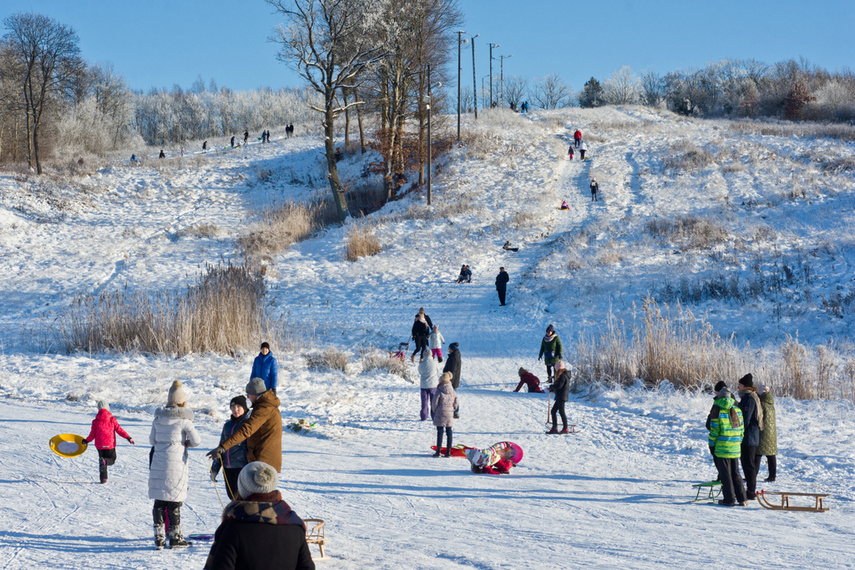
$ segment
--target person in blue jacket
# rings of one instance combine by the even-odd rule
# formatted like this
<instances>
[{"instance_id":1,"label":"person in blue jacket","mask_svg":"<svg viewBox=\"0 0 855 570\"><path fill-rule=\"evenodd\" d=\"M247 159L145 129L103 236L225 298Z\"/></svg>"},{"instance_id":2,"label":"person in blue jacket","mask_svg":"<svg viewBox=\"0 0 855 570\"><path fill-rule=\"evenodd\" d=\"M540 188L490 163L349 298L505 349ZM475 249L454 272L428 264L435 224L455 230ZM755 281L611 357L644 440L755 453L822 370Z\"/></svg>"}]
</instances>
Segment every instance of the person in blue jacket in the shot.
<instances>
[{"instance_id":1,"label":"person in blue jacket","mask_svg":"<svg viewBox=\"0 0 855 570\"><path fill-rule=\"evenodd\" d=\"M253 378L261 378L265 383L266 389L271 390L277 389L278 375L278 364L275 358L270 351L268 342L262 342L260 354L255 358L250 376L250 380Z\"/></svg>"},{"instance_id":2,"label":"person in blue jacket","mask_svg":"<svg viewBox=\"0 0 855 570\"><path fill-rule=\"evenodd\" d=\"M247 445L244 441L226 450L222 455L214 457L211 469L211 479L216 483L216 478L222 467L224 473L227 493L231 500L236 500L238 492L238 477L243 467L247 465ZM240 395L233 398L230 403L231 418L225 422L221 435L220 443L232 436L244 423L249 418L249 409L245 395Z\"/></svg>"}]
</instances>

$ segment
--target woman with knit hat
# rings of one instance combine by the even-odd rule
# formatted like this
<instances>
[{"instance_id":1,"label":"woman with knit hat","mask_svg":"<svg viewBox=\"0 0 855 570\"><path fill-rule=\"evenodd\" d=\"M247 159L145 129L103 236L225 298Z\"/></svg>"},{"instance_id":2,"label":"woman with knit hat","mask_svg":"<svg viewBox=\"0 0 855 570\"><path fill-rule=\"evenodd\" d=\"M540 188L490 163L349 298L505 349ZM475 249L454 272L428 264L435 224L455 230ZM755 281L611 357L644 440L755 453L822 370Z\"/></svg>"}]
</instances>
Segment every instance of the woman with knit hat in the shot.
<instances>
[{"instance_id":1,"label":"woman with knit hat","mask_svg":"<svg viewBox=\"0 0 855 570\"><path fill-rule=\"evenodd\" d=\"M306 525L282 498L278 488L278 470L262 462L251 462L243 468L238 479L239 497L226 506L205 565L204 569L235 568L270 568L294 570L315 570L306 539Z\"/></svg>"},{"instance_id":2,"label":"woman with knit hat","mask_svg":"<svg viewBox=\"0 0 855 570\"><path fill-rule=\"evenodd\" d=\"M242 468L248 463L246 440L226 450L222 455L214 457L211 468L211 480L216 482L216 477L222 466L226 483L226 490L230 499L234 500L238 493L238 477ZM246 396L240 395L232 398L229 405L231 416L225 423L221 434L220 443L228 439L242 426L249 416L249 411Z\"/></svg>"},{"instance_id":3,"label":"woman with knit hat","mask_svg":"<svg viewBox=\"0 0 855 570\"><path fill-rule=\"evenodd\" d=\"M738 382L737 388L740 396L739 407L742 412L745 428L741 448L741 463L746 486L746 499L755 500L757 468L755 458L760 441L760 433L763 428L763 414L757 391L753 384L753 376L749 373L742 377Z\"/></svg>"},{"instance_id":4,"label":"woman with knit hat","mask_svg":"<svg viewBox=\"0 0 855 570\"><path fill-rule=\"evenodd\" d=\"M555 331L554 327L551 323L547 328L541 344L538 360L543 359L545 363L548 377L547 383L553 382L553 365L562 358L562 345L560 339Z\"/></svg>"},{"instance_id":5,"label":"woman with knit hat","mask_svg":"<svg viewBox=\"0 0 855 570\"><path fill-rule=\"evenodd\" d=\"M565 407L566 402L569 398L569 394L571 373L565 366L564 362L559 360L555 365L555 381L549 388L549 392L554 392L555 396L555 401L551 410L552 422L552 427L548 434L567 434L569 433ZM557 420L559 413L563 423L563 428L560 432L557 428Z\"/></svg>"},{"instance_id":6,"label":"woman with knit hat","mask_svg":"<svg viewBox=\"0 0 855 570\"><path fill-rule=\"evenodd\" d=\"M149 498L154 499L153 516L156 549L160 550L166 545L167 522L170 548L186 547L192 544L183 538L180 523L180 508L187 496L189 473L187 448L200 446L201 439L193 424L193 412L186 408L186 394L180 381L176 380L169 390L166 407L157 408L150 435L150 443L153 447L150 454Z\"/></svg>"}]
</instances>

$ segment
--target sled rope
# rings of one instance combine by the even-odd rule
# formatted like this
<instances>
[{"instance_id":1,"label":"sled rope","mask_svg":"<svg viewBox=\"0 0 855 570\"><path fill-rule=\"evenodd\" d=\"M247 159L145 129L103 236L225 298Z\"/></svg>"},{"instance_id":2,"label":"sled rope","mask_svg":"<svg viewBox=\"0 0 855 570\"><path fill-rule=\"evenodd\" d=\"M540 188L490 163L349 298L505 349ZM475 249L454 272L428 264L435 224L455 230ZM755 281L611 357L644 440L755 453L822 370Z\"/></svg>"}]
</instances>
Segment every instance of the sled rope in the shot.
<instances>
[{"instance_id":1,"label":"sled rope","mask_svg":"<svg viewBox=\"0 0 855 570\"><path fill-rule=\"evenodd\" d=\"M221 498L215 481L212 478L212 484L213 484L219 501L223 509L225 508ZM212 476L214 475L213 470L213 461L209 456L209 471ZM231 490L229 486L228 479L226 478L224 472L223 476L226 482L227 489L228 487L230 492Z\"/></svg>"}]
</instances>

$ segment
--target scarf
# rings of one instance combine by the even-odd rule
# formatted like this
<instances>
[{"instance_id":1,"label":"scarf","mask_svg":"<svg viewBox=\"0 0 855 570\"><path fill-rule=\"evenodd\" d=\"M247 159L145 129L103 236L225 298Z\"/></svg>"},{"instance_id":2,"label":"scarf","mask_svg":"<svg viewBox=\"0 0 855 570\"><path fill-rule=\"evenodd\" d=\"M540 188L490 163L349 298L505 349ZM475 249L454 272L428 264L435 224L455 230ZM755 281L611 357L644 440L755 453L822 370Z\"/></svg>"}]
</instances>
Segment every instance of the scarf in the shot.
<instances>
[{"instance_id":1,"label":"scarf","mask_svg":"<svg viewBox=\"0 0 855 570\"><path fill-rule=\"evenodd\" d=\"M545 335L543 339L546 342L550 342L557 336L555 332L553 331L554 332Z\"/></svg>"}]
</instances>

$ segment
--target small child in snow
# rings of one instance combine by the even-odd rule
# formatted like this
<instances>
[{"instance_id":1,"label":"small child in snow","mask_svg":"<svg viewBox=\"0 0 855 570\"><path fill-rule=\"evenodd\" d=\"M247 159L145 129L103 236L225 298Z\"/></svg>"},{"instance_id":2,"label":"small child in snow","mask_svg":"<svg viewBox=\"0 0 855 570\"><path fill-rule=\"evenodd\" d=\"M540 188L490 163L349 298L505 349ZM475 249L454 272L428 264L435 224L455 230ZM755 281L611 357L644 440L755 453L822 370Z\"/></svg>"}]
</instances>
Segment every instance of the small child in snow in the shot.
<instances>
[{"instance_id":1,"label":"small child in snow","mask_svg":"<svg viewBox=\"0 0 855 570\"><path fill-rule=\"evenodd\" d=\"M569 210L569 206L565 199L561 205L560 209L563 210Z\"/></svg>"},{"instance_id":2,"label":"small child in snow","mask_svg":"<svg viewBox=\"0 0 855 570\"><path fill-rule=\"evenodd\" d=\"M522 451L517 445L516 449L510 444L506 442L500 442L484 450L473 448L467 449L466 456L471 464L471 469L474 473L485 474L507 474L511 468L517 465L522 458Z\"/></svg>"},{"instance_id":3,"label":"small child in snow","mask_svg":"<svg viewBox=\"0 0 855 570\"><path fill-rule=\"evenodd\" d=\"M439 331L438 326L434 325L430 337L431 356L437 358L439 363L442 363L443 359L442 354L442 344L446 341Z\"/></svg>"},{"instance_id":4,"label":"small child in snow","mask_svg":"<svg viewBox=\"0 0 855 570\"><path fill-rule=\"evenodd\" d=\"M573 160L574 156L574 146L571 145L569 148L568 154L568 158L569 160Z\"/></svg>"},{"instance_id":5,"label":"small child in snow","mask_svg":"<svg viewBox=\"0 0 855 570\"><path fill-rule=\"evenodd\" d=\"M521 367L518 372L520 379L518 384L514 390L514 392L519 392L524 385L528 387L528 392L542 393L543 391L540 385L539 379L532 373Z\"/></svg>"},{"instance_id":6,"label":"small child in snow","mask_svg":"<svg viewBox=\"0 0 855 570\"><path fill-rule=\"evenodd\" d=\"M96 403L99 409L92 423L90 434L84 440L87 444L94 440L96 448L98 452L100 481L102 484L107 482L108 476L108 467L114 464L117 458L116 449L116 432L132 444L136 443L121 426L111 413L107 402L101 400Z\"/></svg>"}]
</instances>

